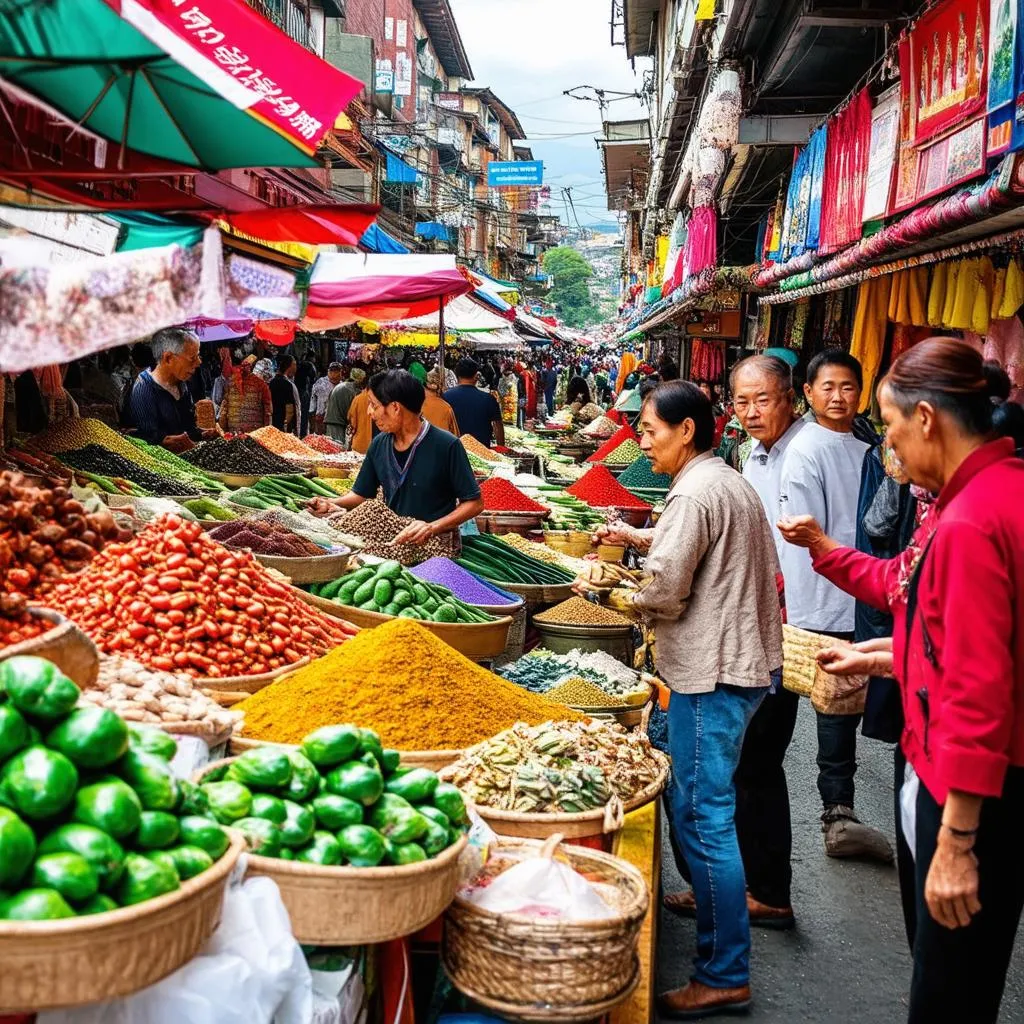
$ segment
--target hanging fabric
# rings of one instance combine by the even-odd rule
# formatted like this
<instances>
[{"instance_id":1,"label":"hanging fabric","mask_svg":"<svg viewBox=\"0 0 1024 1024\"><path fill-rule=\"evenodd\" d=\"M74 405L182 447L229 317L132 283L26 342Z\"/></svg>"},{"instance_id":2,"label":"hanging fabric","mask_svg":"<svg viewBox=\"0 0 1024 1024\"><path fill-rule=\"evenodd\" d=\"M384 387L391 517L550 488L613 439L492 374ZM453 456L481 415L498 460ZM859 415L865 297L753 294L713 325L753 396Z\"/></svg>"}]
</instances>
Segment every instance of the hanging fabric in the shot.
<instances>
[{"instance_id":1,"label":"hanging fabric","mask_svg":"<svg viewBox=\"0 0 1024 1024\"><path fill-rule=\"evenodd\" d=\"M874 385L881 365L888 326L888 311L892 280L892 275L864 281L858 289L856 310L850 352L862 363L864 383L861 412L870 408L874 392Z\"/></svg>"},{"instance_id":2,"label":"hanging fabric","mask_svg":"<svg viewBox=\"0 0 1024 1024\"><path fill-rule=\"evenodd\" d=\"M686 276L692 276L717 265L717 216L714 207L700 207L693 210L688 226L688 233L686 241Z\"/></svg>"},{"instance_id":3,"label":"hanging fabric","mask_svg":"<svg viewBox=\"0 0 1024 1024\"><path fill-rule=\"evenodd\" d=\"M997 319L1007 319L1014 316L1024 303L1024 270L1019 259L1011 260L1007 270L1004 292Z\"/></svg>"},{"instance_id":4,"label":"hanging fabric","mask_svg":"<svg viewBox=\"0 0 1024 1024\"><path fill-rule=\"evenodd\" d=\"M819 253L825 254L834 252L859 240L862 233L862 219L872 127L872 103L866 87L828 124L828 141L824 167L824 188L821 207L821 232Z\"/></svg>"},{"instance_id":5,"label":"hanging fabric","mask_svg":"<svg viewBox=\"0 0 1024 1024\"><path fill-rule=\"evenodd\" d=\"M948 282L948 276L949 264L944 261L937 264L932 268L928 295L927 316L927 323L932 327L941 327L946 293Z\"/></svg>"},{"instance_id":6,"label":"hanging fabric","mask_svg":"<svg viewBox=\"0 0 1024 1024\"><path fill-rule=\"evenodd\" d=\"M827 142L827 127L823 126L811 136L807 145L797 157L790 182L782 231L780 259L785 261L818 248L820 235L823 181Z\"/></svg>"}]
</instances>

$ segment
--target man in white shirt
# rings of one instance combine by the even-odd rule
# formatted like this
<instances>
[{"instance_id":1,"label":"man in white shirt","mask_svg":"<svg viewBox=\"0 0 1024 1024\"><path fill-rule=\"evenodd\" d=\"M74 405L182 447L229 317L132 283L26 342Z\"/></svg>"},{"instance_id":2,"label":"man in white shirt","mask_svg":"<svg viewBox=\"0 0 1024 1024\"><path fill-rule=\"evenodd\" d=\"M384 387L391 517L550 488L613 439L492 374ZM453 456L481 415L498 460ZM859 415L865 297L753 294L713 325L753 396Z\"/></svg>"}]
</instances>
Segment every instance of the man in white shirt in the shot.
<instances>
[{"instance_id":1,"label":"man in white shirt","mask_svg":"<svg viewBox=\"0 0 1024 1024\"><path fill-rule=\"evenodd\" d=\"M341 382L343 368L341 363L333 362L329 365L327 376L319 378L313 386L310 404L311 432L318 434L324 434L324 421L327 409L327 404L332 392Z\"/></svg>"},{"instance_id":2,"label":"man in white shirt","mask_svg":"<svg viewBox=\"0 0 1024 1024\"><path fill-rule=\"evenodd\" d=\"M808 366L804 391L816 421L805 423L787 446L780 470L778 516L812 515L839 544L856 546L858 500L862 468L868 445L853 435L852 427L860 405L863 382L861 363L844 351L827 350L814 357ZM834 857L867 856L889 863L893 858L892 848L882 832L861 824L854 814L854 777L856 770L856 735L861 715L828 715L817 713L819 788L824 807L822 819L827 854ZM856 601L814 571L808 551L783 543L778 549L785 584L787 619L794 626L852 641Z\"/></svg>"}]
</instances>

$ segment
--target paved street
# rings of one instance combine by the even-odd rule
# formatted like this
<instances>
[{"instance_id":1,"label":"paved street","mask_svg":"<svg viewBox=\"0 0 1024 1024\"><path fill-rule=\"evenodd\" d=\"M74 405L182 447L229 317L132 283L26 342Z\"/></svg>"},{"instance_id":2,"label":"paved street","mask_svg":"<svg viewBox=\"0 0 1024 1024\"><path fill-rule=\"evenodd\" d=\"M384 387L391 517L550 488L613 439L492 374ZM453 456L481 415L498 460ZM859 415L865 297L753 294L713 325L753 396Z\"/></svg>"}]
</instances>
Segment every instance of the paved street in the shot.
<instances>
[{"instance_id":1,"label":"paved street","mask_svg":"<svg viewBox=\"0 0 1024 1024\"><path fill-rule=\"evenodd\" d=\"M793 811L794 847L794 901L798 922L796 930L785 934L754 929L752 963L755 1004L750 1019L762 1024L793 1024L797 1022L856 1022L860 1024L896 1024L904 1020L911 965L904 932L895 870L869 864L836 861L825 857L818 818L820 809L816 786L814 715L808 702L801 702L801 714L787 764ZM863 821L883 826L892 838L890 747L861 738L857 791L858 812ZM694 924L662 911L657 991L685 983L694 949ZM1002 1024L1024 1024L1024 944L1019 937L1003 1003ZM664 867L664 890L671 891L680 884L666 837Z\"/></svg>"}]
</instances>

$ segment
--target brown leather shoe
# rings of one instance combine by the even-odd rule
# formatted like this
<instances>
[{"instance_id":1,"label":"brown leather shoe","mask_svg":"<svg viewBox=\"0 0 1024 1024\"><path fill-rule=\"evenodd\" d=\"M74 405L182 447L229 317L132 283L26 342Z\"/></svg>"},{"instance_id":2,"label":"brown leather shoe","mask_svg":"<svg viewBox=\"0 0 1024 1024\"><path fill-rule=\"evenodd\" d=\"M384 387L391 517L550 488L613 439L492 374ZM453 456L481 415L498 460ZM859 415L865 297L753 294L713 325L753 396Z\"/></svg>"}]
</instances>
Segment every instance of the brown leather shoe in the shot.
<instances>
[{"instance_id":1,"label":"brown leather shoe","mask_svg":"<svg viewBox=\"0 0 1024 1024\"><path fill-rule=\"evenodd\" d=\"M778 908L757 901L748 892L747 897L748 912L751 926L775 930L787 930L796 926L792 907ZM696 905L693 890L668 894L663 898L663 904L666 909L684 918L694 918L696 914Z\"/></svg>"},{"instance_id":2,"label":"brown leather shoe","mask_svg":"<svg viewBox=\"0 0 1024 1024\"><path fill-rule=\"evenodd\" d=\"M697 981L692 981L684 987L665 993L657 998L658 1006L662 1015L676 1019L697 1019L713 1015L739 1015L748 1013L751 1002L751 990L749 985L725 989L713 988Z\"/></svg>"}]
</instances>

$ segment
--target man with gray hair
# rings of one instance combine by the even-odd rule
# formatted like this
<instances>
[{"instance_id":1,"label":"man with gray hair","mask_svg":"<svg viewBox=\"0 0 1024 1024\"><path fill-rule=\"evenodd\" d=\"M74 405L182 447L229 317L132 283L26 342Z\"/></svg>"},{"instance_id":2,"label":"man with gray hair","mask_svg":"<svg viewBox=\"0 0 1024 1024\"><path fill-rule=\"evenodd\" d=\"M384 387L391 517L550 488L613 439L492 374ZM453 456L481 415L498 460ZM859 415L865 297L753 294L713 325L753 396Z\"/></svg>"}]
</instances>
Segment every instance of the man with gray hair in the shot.
<instances>
[{"instance_id":1,"label":"man with gray hair","mask_svg":"<svg viewBox=\"0 0 1024 1024\"><path fill-rule=\"evenodd\" d=\"M736 829L746 877L748 911L751 925L779 929L791 928L795 921L791 901L791 814L784 759L793 735L798 711L799 696L779 686L770 691L755 712L746 731L734 779L736 790ZM754 443L742 475L753 486L765 510L777 548L786 545L775 526L779 501L780 471L785 450L804 424L796 415L792 373L788 364L778 357L760 355L741 360L732 371L730 382L736 416ZM686 917L696 914L692 891L666 896L666 906Z\"/></svg>"},{"instance_id":2,"label":"man with gray hair","mask_svg":"<svg viewBox=\"0 0 1024 1024\"><path fill-rule=\"evenodd\" d=\"M216 435L216 431L203 431L197 428L193 400L185 384L200 365L199 342L195 335L183 328L171 327L156 332L149 341L154 361L153 370L142 370L133 386L130 399L132 417L138 436L152 444L162 445L174 453L191 449L198 440Z\"/></svg>"}]
</instances>

